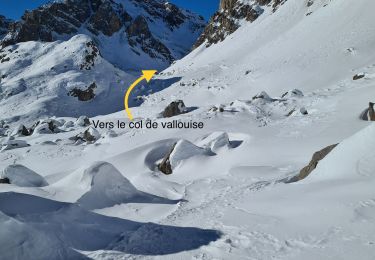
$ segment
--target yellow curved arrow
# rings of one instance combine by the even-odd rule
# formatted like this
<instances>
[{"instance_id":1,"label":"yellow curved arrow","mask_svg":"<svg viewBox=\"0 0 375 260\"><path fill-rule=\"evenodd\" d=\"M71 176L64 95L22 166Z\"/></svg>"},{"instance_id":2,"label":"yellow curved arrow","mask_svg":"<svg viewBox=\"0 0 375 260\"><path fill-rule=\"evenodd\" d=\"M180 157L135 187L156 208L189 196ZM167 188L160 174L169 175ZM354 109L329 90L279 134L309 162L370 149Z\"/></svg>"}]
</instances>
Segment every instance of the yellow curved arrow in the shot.
<instances>
[{"instance_id":1,"label":"yellow curved arrow","mask_svg":"<svg viewBox=\"0 0 375 260\"><path fill-rule=\"evenodd\" d=\"M130 120L133 120L133 117L129 108L128 99L129 101L130 94L135 87L143 80L145 79L149 83L157 71L155 70L142 70L143 75L134 82L128 89L125 96L124 101L125 109Z\"/></svg>"}]
</instances>

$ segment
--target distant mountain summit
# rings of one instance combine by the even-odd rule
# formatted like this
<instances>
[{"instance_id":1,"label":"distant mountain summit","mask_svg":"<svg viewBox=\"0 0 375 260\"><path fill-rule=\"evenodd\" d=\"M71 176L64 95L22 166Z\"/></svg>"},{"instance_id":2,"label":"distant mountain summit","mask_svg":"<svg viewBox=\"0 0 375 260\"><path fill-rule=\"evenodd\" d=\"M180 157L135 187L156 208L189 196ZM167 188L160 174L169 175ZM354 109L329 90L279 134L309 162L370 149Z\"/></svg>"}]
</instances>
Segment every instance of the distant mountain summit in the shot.
<instances>
[{"instance_id":1,"label":"distant mountain summit","mask_svg":"<svg viewBox=\"0 0 375 260\"><path fill-rule=\"evenodd\" d=\"M33 41L51 42L57 40L67 40L77 34L85 34L92 37L107 60L123 69L136 69L141 64L146 64L155 68L164 68L174 61L186 55L204 28L206 23L202 17L185 10L180 9L176 6L168 2L160 0L66 0L62 1L53 1L32 11L26 11L21 20L12 24L9 31L1 43L3 47L22 42Z\"/></svg>"},{"instance_id":2,"label":"distant mountain summit","mask_svg":"<svg viewBox=\"0 0 375 260\"><path fill-rule=\"evenodd\" d=\"M9 27L12 22L10 19L8 19L5 17L1 15L0 16L0 39L2 39L7 33L9 29Z\"/></svg>"},{"instance_id":3,"label":"distant mountain summit","mask_svg":"<svg viewBox=\"0 0 375 260\"><path fill-rule=\"evenodd\" d=\"M220 0L220 6L219 10L215 13L209 22L203 33L195 44L195 48L205 43L207 47L218 42L222 41L229 35L236 31L240 26L240 22L244 20L248 22L253 22L260 16L264 13L265 9L271 9L274 13L279 6L283 4L287 0Z\"/></svg>"}]
</instances>

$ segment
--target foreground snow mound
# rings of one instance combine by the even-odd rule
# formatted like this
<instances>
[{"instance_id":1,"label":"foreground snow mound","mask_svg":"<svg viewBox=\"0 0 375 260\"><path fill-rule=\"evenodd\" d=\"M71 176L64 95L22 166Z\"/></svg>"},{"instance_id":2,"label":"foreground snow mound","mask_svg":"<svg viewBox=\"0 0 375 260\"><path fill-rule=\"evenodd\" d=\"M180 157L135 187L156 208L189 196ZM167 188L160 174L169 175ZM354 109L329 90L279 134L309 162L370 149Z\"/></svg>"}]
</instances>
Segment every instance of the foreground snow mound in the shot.
<instances>
[{"instance_id":1,"label":"foreground snow mound","mask_svg":"<svg viewBox=\"0 0 375 260\"><path fill-rule=\"evenodd\" d=\"M49 185L43 177L26 167L21 165L10 165L4 169L0 176L1 179L7 178L9 179L11 184L22 187L41 187Z\"/></svg>"},{"instance_id":2,"label":"foreground snow mound","mask_svg":"<svg viewBox=\"0 0 375 260\"><path fill-rule=\"evenodd\" d=\"M214 132L205 137L197 143L198 146L203 147L216 153L220 148L225 147L229 147L230 145L229 137L227 133L218 131L219 132Z\"/></svg>"},{"instance_id":3,"label":"foreground snow mound","mask_svg":"<svg viewBox=\"0 0 375 260\"><path fill-rule=\"evenodd\" d=\"M186 140L181 140L176 143L176 144L173 150L170 155L170 163L172 167L172 169L176 168L181 162L188 159L192 157L203 155L207 155L211 154L204 149L195 145L192 143Z\"/></svg>"},{"instance_id":4,"label":"foreground snow mound","mask_svg":"<svg viewBox=\"0 0 375 260\"><path fill-rule=\"evenodd\" d=\"M375 149L374 151L375 143L375 139L373 138L375 134L375 125L371 125L340 143L326 158L319 163L315 171L311 173L310 177L306 179L307 182L312 181L339 180L337 179L364 179L373 178L375 175Z\"/></svg>"},{"instance_id":5,"label":"foreground snow mound","mask_svg":"<svg viewBox=\"0 0 375 260\"><path fill-rule=\"evenodd\" d=\"M117 204L134 202L135 203L159 203L170 204L178 202L166 199L142 192L136 189L127 178L126 178L111 164L104 162L97 162L87 169L85 170L81 180L82 183L90 186L89 190L76 202L81 206L87 209L98 209L113 206Z\"/></svg>"},{"instance_id":6,"label":"foreground snow mound","mask_svg":"<svg viewBox=\"0 0 375 260\"><path fill-rule=\"evenodd\" d=\"M26 141L22 140L14 140L14 137L7 137L0 143L1 147L1 151L14 150L12 149L24 148L30 146Z\"/></svg>"},{"instance_id":7,"label":"foreground snow mound","mask_svg":"<svg viewBox=\"0 0 375 260\"><path fill-rule=\"evenodd\" d=\"M185 140L179 140L172 148L164 157L160 164L158 165L158 169L165 174L168 175L172 174L175 168L183 161L188 159L192 157L203 155L215 155L211 151L197 146L190 142Z\"/></svg>"},{"instance_id":8,"label":"foreground snow mound","mask_svg":"<svg viewBox=\"0 0 375 260\"><path fill-rule=\"evenodd\" d=\"M0 237L1 259L31 259L52 259L56 260L75 259L89 259L78 251L100 251L113 248L125 254L154 255L177 253L196 249L220 238L221 234L216 230L160 225L151 223L147 224L105 216L88 211L74 204L55 201L31 195L9 192L0 194Z\"/></svg>"},{"instance_id":9,"label":"foreground snow mound","mask_svg":"<svg viewBox=\"0 0 375 260\"><path fill-rule=\"evenodd\" d=\"M71 248L62 245L61 239L57 236L51 235L42 231L37 227L19 221L5 215L0 210L0 223L1 235L0 233L1 248L5 248L8 250L2 250L1 255L1 259L29 259L31 254L36 259L88 259Z\"/></svg>"}]
</instances>

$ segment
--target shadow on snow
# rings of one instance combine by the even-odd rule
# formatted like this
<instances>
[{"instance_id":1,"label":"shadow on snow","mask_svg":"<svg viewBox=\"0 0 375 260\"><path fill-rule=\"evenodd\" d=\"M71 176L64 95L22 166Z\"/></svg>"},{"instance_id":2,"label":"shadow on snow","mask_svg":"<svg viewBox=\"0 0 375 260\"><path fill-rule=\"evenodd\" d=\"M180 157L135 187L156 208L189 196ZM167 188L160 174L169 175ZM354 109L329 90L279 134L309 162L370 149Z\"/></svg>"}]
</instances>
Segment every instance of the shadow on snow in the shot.
<instances>
[{"instance_id":1,"label":"shadow on snow","mask_svg":"<svg viewBox=\"0 0 375 260\"><path fill-rule=\"evenodd\" d=\"M33 250L39 250L40 259L62 259L69 256L75 259L86 259L86 257L75 250L89 251L104 250L120 251L127 254L148 255L163 255L176 253L184 251L193 250L217 240L221 237L221 233L215 230L203 229L191 227L180 227L138 222L105 216L86 210L76 204L56 201L31 195L10 192L0 193L0 229L6 233L7 229L14 239L10 239L4 236L0 236L0 249L6 243L7 248L12 248L13 252L8 250L5 255L15 256L19 259L28 255L35 255ZM45 241L44 245L40 245L40 241L32 238L42 237L41 241ZM54 245L59 250L53 250ZM12 222L15 226L8 224ZM49 246L49 250L44 249Z\"/></svg>"}]
</instances>

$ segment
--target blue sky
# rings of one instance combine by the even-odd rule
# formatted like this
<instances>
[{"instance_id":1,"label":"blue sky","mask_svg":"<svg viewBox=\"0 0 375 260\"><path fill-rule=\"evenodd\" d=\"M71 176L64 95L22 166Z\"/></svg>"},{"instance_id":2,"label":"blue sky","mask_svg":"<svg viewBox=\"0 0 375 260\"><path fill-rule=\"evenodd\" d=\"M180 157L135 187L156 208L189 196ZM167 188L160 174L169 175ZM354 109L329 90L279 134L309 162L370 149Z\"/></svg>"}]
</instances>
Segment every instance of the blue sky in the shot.
<instances>
[{"instance_id":1,"label":"blue sky","mask_svg":"<svg viewBox=\"0 0 375 260\"><path fill-rule=\"evenodd\" d=\"M4 15L9 18L15 19L19 19L26 9L33 9L39 6L44 3L48 2L48 0L0 0L0 14ZM180 6L193 11L204 16L207 20L218 8L219 0L170 0L170 2L174 3Z\"/></svg>"}]
</instances>

